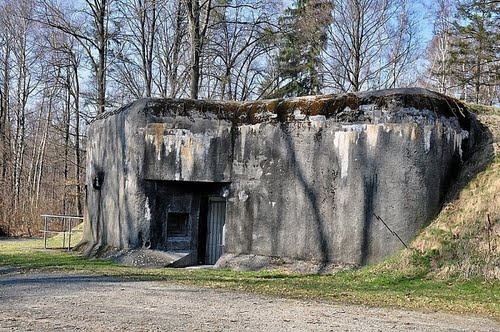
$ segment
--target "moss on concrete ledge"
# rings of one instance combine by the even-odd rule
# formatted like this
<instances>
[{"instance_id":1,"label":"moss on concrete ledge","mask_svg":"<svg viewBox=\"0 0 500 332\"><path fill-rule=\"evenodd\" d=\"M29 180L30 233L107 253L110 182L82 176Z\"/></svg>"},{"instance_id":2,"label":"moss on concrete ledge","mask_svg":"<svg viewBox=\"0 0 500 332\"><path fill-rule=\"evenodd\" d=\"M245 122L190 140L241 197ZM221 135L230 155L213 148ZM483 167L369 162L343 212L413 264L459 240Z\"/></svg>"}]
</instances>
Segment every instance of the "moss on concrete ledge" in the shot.
<instances>
[{"instance_id":1,"label":"moss on concrete ledge","mask_svg":"<svg viewBox=\"0 0 500 332\"><path fill-rule=\"evenodd\" d=\"M95 119L100 120L121 112L138 102L146 102L145 111L156 117L169 117L184 116L188 118L192 117L194 112L202 114L208 118L216 118L229 121L237 124L253 124L272 121L289 122L297 121L297 114L302 115L299 120L312 116L323 116L327 118L332 118L341 123L350 122L373 122L373 112L382 112L384 119L389 118L396 122L400 122L394 116L401 108L430 111L427 116L442 117L457 117L462 125L468 117L467 107L459 101L445 95L422 88L406 88L342 94L311 96L282 99L275 99L244 102L182 99L165 99L153 98L140 100L116 110L103 113Z\"/></svg>"}]
</instances>

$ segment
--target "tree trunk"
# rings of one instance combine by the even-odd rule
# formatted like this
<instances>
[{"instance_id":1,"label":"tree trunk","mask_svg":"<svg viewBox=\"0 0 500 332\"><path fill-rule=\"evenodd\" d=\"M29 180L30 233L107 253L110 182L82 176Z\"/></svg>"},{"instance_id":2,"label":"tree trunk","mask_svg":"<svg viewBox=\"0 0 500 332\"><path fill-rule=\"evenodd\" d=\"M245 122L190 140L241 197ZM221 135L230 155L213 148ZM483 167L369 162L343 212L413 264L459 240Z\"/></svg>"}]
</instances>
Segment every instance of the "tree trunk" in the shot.
<instances>
[{"instance_id":1,"label":"tree trunk","mask_svg":"<svg viewBox=\"0 0 500 332\"><path fill-rule=\"evenodd\" d=\"M41 183L43 174L45 159L46 148L52 113L53 101L54 93L51 93L51 96L49 96L48 108L43 137L41 141L36 167L35 171L37 175L36 177L35 190L35 207L38 207L40 197L41 187Z\"/></svg>"},{"instance_id":2,"label":"tree trunk","mask_svg":"<svg viewBox=\"0 0 500 332\"><path fill-rule=\"evenodd\" d=\"M6 178L8 170L7 164L8 156L7 151L6 151L10 144L8 141L8 131L7 122L9 106L9 91L10 87L9 84L10 80L9 76L10 70L9 64L10 52L10 46L6 43L3 62L2 75L3 82L1 98L0 103L0 159L1 164L0 173L0 180L3 182Z\"/></svg>"},{"instance_id":3,"label":"tree trunk","mask_svg":"<svg viewBox=\"0 0 500 332\"><path fill-rule=\"evenodd\" d=\"M96 71L97 95L97 103L98 113L102 113L105 111L106 93L106 58L108 39L108 31L106 22L107 6L107 0L94 1L95 9L95 17L97 32L98 59Z\"/></svg>"},{"instance_id":4,"label":"tree trunk","mask_svg":"<svg viewBox=\"0 0 500 332\"><path fill-rule=\"evenodd\" d=\"M190 74L191 78L190 83L190 97L193 99L198 99L200 82L200 72L201 70L200 61L204 37L208 28L208 24L211 8L211 0L206 1L203 5L205 9L205 15L203 18L203 27L201 24L201 15L202 9L199 0L185 0L188 16L190 40L191 45L190 54Z\"/></svg>"},{"instance_id":5,"label":"tree trunk","mask_svg":"<svg viewBox=\"0 0 500 332\"><path fill-rule=\"evenodd\" d=\"M174 41L172 47L172 56L171 67L168 74L168 79L170 84L171 92L171 97L176 97L179 89L179 85L177 72L177 68L182 41L182 34L183 12L182 7L180 1L178 1L177 5L175 30Z\"/></svg>"},{"instance_id":6,"label":"tree trunk","mask_svg":"<svg viewBox=\"0 0 500 332\"><path fill-rule=\"evenodd\" d=\"M71 110L71 95L69 89L70 84L69 81L69 77L67 77L67 82L66 82L68 89L66 93L65 109L64 120L64 172L63 170L64 178L64 184L63 207L63 214L66 214L68 211L68 206L67 202L68 200L68 189L68 185L70 185L69 180L69 156L70 132Z\"/></svg>"},{"instance_id":7,"label":"tree trunk","mask_svg":"<svg viewBox=\"0 0 500 332\"><path fill-rule=\"evenodd\" d=\"M147 48L145 66L145 74L146 92L145 90L146 97L151 97L152 93L152 87L153 65L153 53L155 41L156 31L157 15L156 0L152 0L151 16L151 22L149 34L149 38L147 42Z\"/></svg>"},{"instance_id":8,"label":"tree trunk","mask_svg":"<svg viewBox=\"0 0 500 332\"><path fill-rule=\"evenodd\" d=\"M76 203L75 201L77 215L82 215L81 188L81 170L82 164L80 146L80 112L79 103L80 89L78 73L78 68L76 64L73 64L74 86L73 96L74 98L74 106L75 128L75 169L76 191Z\"/></svg>"},{"instance_id":9,"label":"tree trunk","mask_svg":"<svg viewBox=\"0 0 500 332\"><path fill-rule=\"evenodd\" d=\"M190 98L194 99L198 99L199 89L200 63L200 8L198 0L187 0L186 2L188 13L189 29L191 49L190 50Z\"/></svg>"}]
</instances>

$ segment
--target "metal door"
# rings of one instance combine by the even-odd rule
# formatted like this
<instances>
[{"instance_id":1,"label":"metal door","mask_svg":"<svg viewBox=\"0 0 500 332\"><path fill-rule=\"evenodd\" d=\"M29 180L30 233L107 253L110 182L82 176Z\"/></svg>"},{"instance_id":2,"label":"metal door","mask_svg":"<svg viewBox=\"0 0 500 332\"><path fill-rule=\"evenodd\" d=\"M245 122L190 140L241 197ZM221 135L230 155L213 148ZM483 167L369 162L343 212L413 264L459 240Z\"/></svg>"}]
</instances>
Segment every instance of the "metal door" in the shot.
<instances>
[{"instance_id":1,"label":"metal door","mask_svg":"<svg viewBox=\"0 0 500 332\"><path fill-rule=\"evenodd\" d=\"M206 250L206 264L215 264L217 260L221 257L224 252L224 237L225 211L226 203L224 198L210 198L209 203L207 223L208 224Z\"/></svg>"}]
</instances>

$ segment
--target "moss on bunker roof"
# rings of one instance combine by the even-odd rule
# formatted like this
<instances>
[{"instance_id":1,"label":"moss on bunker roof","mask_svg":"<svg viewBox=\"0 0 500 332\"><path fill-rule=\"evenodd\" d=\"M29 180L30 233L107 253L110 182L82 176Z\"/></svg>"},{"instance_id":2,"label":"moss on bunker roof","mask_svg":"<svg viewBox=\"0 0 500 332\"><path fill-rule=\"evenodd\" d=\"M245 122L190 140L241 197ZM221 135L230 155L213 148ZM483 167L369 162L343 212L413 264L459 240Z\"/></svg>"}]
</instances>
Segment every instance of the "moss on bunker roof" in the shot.
<instances>
[{"instance_id":1,"label":"moss on bunker roof","mask_svg":"<svg viewBox=\"0 0 500 332\"><path fill-rule=\"evenodd\" d=\"M95 120L106 118L132 107L138 102L144 102L144 113L159 117L183 116L190 117L192 112L199 112L203 114L214 114L219 119L223 119L238 124L254 124L267 121L271 118L283 122L294 121L294 115L297 111L306 116L312 116L321 115L327 118L335 117L339 122L352 122L363 121L365 112L369 108L382 110L395 114L402 109L428 110L433 112L436 116L456 117L460 120L467 117L465 105L459 101L448 96L422 88L404 88L400 89L381 90L353 93L324 95L277 99L240 102L234 101L223 101L161 98L149 98L140 100L113 111L106 112L98 116Z\"/></svg>"}]
</instances>

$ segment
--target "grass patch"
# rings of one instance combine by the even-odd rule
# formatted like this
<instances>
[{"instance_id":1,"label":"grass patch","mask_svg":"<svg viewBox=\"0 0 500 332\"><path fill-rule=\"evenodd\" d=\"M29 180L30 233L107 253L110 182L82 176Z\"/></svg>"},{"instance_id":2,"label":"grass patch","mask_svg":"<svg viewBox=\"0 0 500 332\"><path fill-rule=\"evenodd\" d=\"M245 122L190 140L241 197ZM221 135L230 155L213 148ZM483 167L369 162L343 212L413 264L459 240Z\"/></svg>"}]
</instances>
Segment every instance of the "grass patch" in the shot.
<instances>
[{"instance_id":1,"label":"grass patch","mask_svg":"<svg viewBox=\"0 0 500 332\"><path fill-rule=\"evenodd\" d=\"M500 116L500 107L494 106L490 106L472 103L467 103L467 105L470 109L473 112L477 114L494 115Z\"/></svg>"},{"instance_id":2,"label":"grass patch","mask_svg":"<svg viewBox=\"0 0 500 332\"><path fill-rule=\"evenodd\" d=\"M145 269L121 266L109 261L97 259L89 259L61 250L43 250L43 240L0 240L0 267L15 267L19 272L40 271L47 272L51 271L125 277L137 280L165 281L205 287L213 287L282 297L382 306L391 306L430 311L438 310L459 313L477 314L500 318L500 283L475 280L462 281L456 280L434 280L425 277L427 263L425 259L411 269L400 271L392 269L393 261L401 260L401 253L380 264L358 270L341 272L334 275L305 275L285 273L281 271L238 272L234 271L209 269L197 270L164 268L160 269Z\"/></svg>"}]
</instances>

